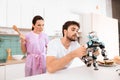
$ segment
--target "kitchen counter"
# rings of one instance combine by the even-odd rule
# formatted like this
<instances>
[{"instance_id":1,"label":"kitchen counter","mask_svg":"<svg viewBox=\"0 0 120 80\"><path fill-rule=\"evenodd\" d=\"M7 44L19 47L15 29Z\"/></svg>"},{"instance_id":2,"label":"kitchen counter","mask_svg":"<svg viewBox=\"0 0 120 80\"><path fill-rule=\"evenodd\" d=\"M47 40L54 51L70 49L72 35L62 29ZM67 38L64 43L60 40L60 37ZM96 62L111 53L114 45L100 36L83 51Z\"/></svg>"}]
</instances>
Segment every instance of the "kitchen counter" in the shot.
<instances>
[{"instance_id":1,"label":"kitchen counter","mask_svg":"<svg viewBox=\"0 0 120 80\"><path fill-rule=\"evenodd\" d=\"M117 74L119 73L115 71L118 69L120 69L120 65L118 65L111 67L105 67L99 66L98 68L100 69L96 71L93 69L93 66L89 67L85 67L87 66L85 65L77 67L76 67L63 70L57 72L52 74L48 73L40 75L39 75L28 77L23 78L19 79L16 80L120 80L120 75Z\"/></svg>"},{"instance_id":2,"label":"kitchen counter","mask_svg":"<svg viewBox=\"0 0 120 80\"><path fill-rule=\"evenodd\" d=\"M9 60L4 63L0 63L0 80L12 80L25 77L25 59L21 60L17 60L13 59L14 60Z\"/></svg>"},{"instance_id":3,"label":"kitchen counter","mask_svg":"<svg viewBox=\"0 0 120 80\"><path fill-rule=\"evenodd\" d=\"M20 60L16 60L14 59L12 60L8 60L4 63L0 63L0 66L2 66L14 64L25 63L25 59Z\"/></svg>"}]
</instances>

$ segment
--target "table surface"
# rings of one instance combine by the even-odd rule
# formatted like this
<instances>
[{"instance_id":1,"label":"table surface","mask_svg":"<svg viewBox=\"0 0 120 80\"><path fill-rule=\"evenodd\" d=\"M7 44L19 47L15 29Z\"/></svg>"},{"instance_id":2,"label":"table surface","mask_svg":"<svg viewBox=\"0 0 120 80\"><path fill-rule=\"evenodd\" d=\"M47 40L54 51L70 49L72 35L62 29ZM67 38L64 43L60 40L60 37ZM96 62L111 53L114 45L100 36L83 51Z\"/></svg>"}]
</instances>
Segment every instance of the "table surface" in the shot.
<instances>
[{"instance_id":1,"label":"table surface","mask_svg":"<svg viewBox=\"0 0 120 80\"><path fill-rule=\"evenodd\" d=\"M76 67L62 70L55 73L48 73L40 75L39 75L28 77L23 78L19 79L16 80L120 80L120 76L117 74L119 73L115 71L118 69L120 69L120 65L117 65L112 67L108 67L98 66L99 70L95 71L93 66L89 67L88 67L85 65L77 67Z\"/></svg>"}]
</instances>

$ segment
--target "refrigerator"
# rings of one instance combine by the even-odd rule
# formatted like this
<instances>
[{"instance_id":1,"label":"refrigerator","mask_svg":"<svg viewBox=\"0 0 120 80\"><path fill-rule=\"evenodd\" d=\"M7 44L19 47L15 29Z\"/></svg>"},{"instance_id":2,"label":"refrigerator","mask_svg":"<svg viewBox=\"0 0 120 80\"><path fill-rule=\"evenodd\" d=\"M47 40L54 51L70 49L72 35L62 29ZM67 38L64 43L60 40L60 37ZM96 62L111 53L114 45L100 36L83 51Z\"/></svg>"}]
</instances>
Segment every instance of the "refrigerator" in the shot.
<instances>
[{"instance_id":1,"label":"refrigerator","mask_svg":"<svg viewBox=\"0 0 120 80\"><path fill-rule=\"evenodd\" d=\"M99 39L99 41L103 42L105 45L106 55L107 53L108 58L112 59L115 57L113 56L118 56L119 54L119 33L118 24L118 20L113 18L108 17L104 15L95 13L87 13L83 14L80 14L80 29L81 35L80 33L81 38L80 39L80 44L82 45L86 44L87 40L88 42L88 37L87 37L89 32L94 31L96 32ZM101 53L99 56L99 59L102 59Z\"/></svg>"}]
</instances>

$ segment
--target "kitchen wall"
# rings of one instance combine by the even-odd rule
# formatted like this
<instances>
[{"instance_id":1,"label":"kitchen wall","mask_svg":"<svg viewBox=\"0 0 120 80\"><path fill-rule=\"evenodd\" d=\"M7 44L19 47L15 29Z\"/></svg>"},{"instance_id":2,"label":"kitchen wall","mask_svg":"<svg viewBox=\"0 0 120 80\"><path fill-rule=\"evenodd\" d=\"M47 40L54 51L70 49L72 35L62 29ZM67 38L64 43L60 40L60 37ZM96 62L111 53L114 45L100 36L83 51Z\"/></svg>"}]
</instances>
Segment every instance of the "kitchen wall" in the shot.
<instances>
[{"instance_id":1,"label":"kitchen wall","mask_svg":"<svg viewBox=\"0 0 120 80\"><path fill-rule=\"evenodd\" d=\"M70 20L75 20L79 22L80 22L80 16L79 18L80 13L84 13L95 12L105 15L109 15L105 13L108 9L106 11L106 0L73 0L0 0L0 26L3 26L10 27L15 24L16 25L21 28L31 28L32 24L32 20L33 16L38 15L40 15L44 17L45 21L45 27L44 31L49 35L55 35L56 30L57 31L61 32L61 27L64 23L65 21ZM96 6L98 6L98 9L96 9Z\"/></svg>"}]
</instances>

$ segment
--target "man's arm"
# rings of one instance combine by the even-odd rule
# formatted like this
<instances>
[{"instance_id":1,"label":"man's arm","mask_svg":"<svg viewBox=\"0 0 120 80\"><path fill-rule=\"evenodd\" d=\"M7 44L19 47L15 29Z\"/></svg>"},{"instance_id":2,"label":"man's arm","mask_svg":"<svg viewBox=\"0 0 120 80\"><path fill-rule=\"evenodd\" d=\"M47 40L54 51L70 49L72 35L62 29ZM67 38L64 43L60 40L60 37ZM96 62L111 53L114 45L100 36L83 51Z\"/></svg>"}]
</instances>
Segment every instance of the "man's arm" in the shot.
<instances>
[{"instance_id":1,"label":"man's arm","mask_svg":"<svg viewBox=\"0 0 120 80\"><path fill-rule=\"evenodd\" d=\"M76 57L81 57L86 54L86 48L85 47L81 47L71 52L59 59L55 58L57 57L51 56L47 56L46 61L47 67L47 71L51 73L53 73L59 70L64 68L65 66L65 65L69 64L71 60L72 60Z\"/></svg>"},{"instance_id":2,"label":"man's arm","mask_svg":"<svg viewBox=\"0 0 120 80\"><path fill-rule=\"evenodd\" d=\"M63 68L64 68L65 64L66 66L70 61L74 59L74 56L72 52L63 57L59 59L58 59L53 56L47 56L47 61L46 59L47 63L47 68L48 72L53 73Z\"/></svg>"}]
</instances>

